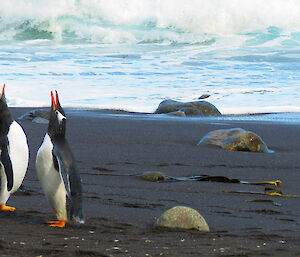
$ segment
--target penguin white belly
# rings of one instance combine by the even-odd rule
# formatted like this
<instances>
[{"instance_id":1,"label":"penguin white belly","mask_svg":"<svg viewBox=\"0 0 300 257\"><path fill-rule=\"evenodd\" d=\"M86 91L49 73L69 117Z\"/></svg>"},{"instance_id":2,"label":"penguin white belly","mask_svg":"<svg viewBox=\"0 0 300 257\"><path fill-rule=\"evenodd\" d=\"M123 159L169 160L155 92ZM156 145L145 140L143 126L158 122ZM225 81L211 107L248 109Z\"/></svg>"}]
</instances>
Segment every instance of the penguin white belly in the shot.
<instances>
[{"instance_id":1,"label":"penguin white belly","mask_svg":"<svg viewBox=\"0 0 300 257\"><path fill-rule=\"evenodd\" d=\"M5 174L3 165L1 163L1 169L0 173L1 177L1 184L0 199L0 203L1 205L6 204L7 201L10 196L10 194L12 193L8 192L7 187L7 181L6 174Z\"/></svg>"},{"instance_id":2,"label":"penguin white belly","mask_svg":"<svg viewBox=\"0 0 300 257\"><path fill-rule=\"evenodd\" d=\"M45 195L51 207L57 216L58 220L63 220L67 221L66 198L66 192L64 184L61 178L60 173L56 170L54 166L52 153L53 145L49 136L46 134L43 142L41 146L38 151L36 161L36 169L38 178Z\"/></svg>"},{"instance_id":3,"label":"penguin white belly","mask_svg":"<svg viewBox=\"0 0 300 257\"><path fill-rule=\"evenodd\" d=\"M28 165L29 153L28 145L26 136L21 126L15 121L10 125L8 135L7 135L9 143L9 154L12 164L14 181L12 190L8 192L7 189L7 180L2 164L1 171L1 185L0 200L0 204L5 204L11 194L15 192L21 185L26 173Z\"/></svg>"}]
</instances>

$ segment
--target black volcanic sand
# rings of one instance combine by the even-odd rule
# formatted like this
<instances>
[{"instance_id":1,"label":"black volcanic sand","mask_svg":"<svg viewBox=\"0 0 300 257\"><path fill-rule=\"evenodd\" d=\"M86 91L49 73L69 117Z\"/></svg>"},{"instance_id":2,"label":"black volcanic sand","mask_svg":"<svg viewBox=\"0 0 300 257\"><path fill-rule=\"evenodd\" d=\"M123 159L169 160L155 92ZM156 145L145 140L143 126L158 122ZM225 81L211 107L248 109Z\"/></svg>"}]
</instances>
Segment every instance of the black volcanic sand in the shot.
<instances>
[{"instance_id":1,"label":"black volcanic sand","mask_svg":"<svg viewBox=\"0 0 300 257\"><path fill-rule=\"evenodd\" d=\"M264 186L208 182L185 181L173 183L164 183L144 181L135 175L150 171L159 171L171 176L187 176L204 174L225 176L249 181L282 180L281 190L286 194L300 194L300 125L247 121L222 121L206 119L166 118L158 118L136 115L112 115L95 111L68 111L67 135L82 174L84 194L84 209L87 219L86 224L80 226L69 224L65 229L48 227L45 222L55 218L46 201L36 177L34 163L37 150L41 143L47 128L46 124L37 124L26 121L20 122L27 134L31 153L29 168L23 184L26 192L18 192L9 199L8 204L18 208L14 213L0 213L0 256L284 256L300 256L300 198L289 198L259 195L225 193L221 190L239 190L263 192ZM231 152L215 148L196 146L197 142L207 133L213 129L240 127L257 133L275 153L271 154L242 152ZM156 229L153 225L157 218L166 210L177 205L189 206L197 210L204 216L212 232L206 233L192 231ZM11 108L14 118L22 114L29 108ZM249 202L250 200L274 200L278 205L267 202Z\"/></svg>"}]
</instances>

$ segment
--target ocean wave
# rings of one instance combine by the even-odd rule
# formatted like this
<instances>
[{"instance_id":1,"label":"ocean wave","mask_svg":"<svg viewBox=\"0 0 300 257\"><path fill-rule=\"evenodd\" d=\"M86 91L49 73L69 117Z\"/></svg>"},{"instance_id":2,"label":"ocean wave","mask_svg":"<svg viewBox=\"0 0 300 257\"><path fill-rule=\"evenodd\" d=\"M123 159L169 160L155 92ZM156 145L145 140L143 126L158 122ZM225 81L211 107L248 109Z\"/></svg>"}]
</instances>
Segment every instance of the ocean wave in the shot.
<instances>
[{"instance_id":1,"label":"ocean wave","mask_svg":"<svg viewBox=\"0 0 300 257\"><path fill-rule=\"evenodd\" d=\"M53 0L46 3L40 0L31 0L25 1L12 0L0 2L0 40L50 40L69 43L79 42L113 44L145 44L149 43L170 44L213 44L216 38L231 35L243 35L247 44L262 44L280 38L280 44L286 44L290 45L297 44L300 40L299 34L300 20L300 2L296 0L209 0L166 0L162 1L156 0L112 0L108 1L100 0Z\"/></svg>"}]
</instances>

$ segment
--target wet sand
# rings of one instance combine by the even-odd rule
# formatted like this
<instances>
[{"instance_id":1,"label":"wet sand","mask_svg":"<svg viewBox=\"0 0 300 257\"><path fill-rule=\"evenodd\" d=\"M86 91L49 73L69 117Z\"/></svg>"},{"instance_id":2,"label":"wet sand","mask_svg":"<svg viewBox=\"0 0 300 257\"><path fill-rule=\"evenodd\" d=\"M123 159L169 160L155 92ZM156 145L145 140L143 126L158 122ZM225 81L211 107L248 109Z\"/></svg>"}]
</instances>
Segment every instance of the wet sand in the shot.
<instances>
[{"instance_id":1,"label":"wet sand","mask_svg":"<svg viewBox=\"0 0 300 257\"><path fill-rule=\"evenodd\" d=\"M0 256L203 256L299 256L300 232L300 198L290 198L260 195L223 193L222 190L237 190L263 192L265 186L210 182L184 181L173 183L164 183L144 181L136 175L149 171L159 171L171 176L186 176L206 174L223 176L249 181L263 181L280 179L283 183L280 188L286 194L300 194L299 184L300 174L300 125L265 122L233 120L226 121L203 119L173 118L159 118L136 115L110 115L108 111L72 111L68 111L67 137L72 148L82 175L84 194L84 210L86 217L86 224L80 226L72 224L63 229L49 227L44 223L55 218L46 201L36 177L34 163L37 150L41 143L47 128L46 124L38 124L27 121L20 121L27 135L30 148L30 162L28 171L23 184L26 192L18 192L9 199L8 204L18 209L13 213L0 213ZM240 152L231 152L215 148L195 145L210 130L239 127L257 133L275 153L271 154ZM153 226L156 220L165 210L178 205L188 206L197 210L203 215L210 227L211 232L207 233L192 231L158 229ZM11 108L14 118L22 114L29 108ZM273 200L275 205L270 202L250 202L254 200Z\"/></svg>"}]
</instances>

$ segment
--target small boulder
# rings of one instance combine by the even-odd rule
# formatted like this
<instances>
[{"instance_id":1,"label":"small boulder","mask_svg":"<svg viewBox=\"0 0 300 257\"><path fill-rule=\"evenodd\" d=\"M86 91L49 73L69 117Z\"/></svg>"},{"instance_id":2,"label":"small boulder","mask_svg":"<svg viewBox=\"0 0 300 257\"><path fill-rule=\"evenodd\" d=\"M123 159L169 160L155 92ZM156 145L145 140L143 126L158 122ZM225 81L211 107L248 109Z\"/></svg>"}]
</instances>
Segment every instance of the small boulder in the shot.
<instances>
[{"instance_id":1,"label":"small boulder","mask_svg":"<svg viewBox=\"0 0 300 257\"><path fill-rule=\"evenodd\" d=\"M220 116L221 114L219 110L213 105L210 103L205 101L183 102L179 102L174 100L168 99L161 102L155 112L156 114L169 113L173 112L182 111L184 112L186 116Z\"/></svg>"},{"instance_id":2,"label":"small boulder","mask_svg":"<svg viewBox=\"0 0 300 257\"><path fill-rule=\"evenodd\" d=\"M252 132L239 128L233 128L231 129L223 129L212 131L207 134L198 142L198 145L209 145L221 147L223 149L233 151L245 151L254 152L271 153L275 151L270 150L265 143L259 136Z\"/></svg>"},{"instance_id":3,"label":"small boulder","mask_svg":"<svg viewBox=\"0 0 300 257\"><path fill-rule=\"evenodd\" d=\"M188 207L182 206L176 206L166 211L160 216L156 222L156 226L161 227L179 229L193 229L201 231L208 232L209 231L209 227L207 223L200 213L193 209Z\"/></svg>"}]
</instances>

